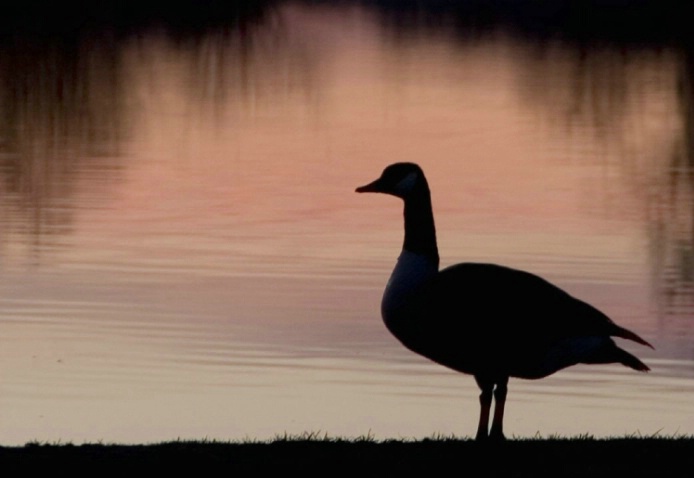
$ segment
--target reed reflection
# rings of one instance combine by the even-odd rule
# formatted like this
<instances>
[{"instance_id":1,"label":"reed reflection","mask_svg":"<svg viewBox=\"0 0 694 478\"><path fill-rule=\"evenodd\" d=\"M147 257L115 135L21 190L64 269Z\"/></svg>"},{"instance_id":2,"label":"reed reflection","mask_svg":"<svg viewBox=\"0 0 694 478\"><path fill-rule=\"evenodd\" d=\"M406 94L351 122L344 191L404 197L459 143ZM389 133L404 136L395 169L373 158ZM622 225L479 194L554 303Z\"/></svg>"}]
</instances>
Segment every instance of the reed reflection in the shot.
<instances>
[{"instance_id":1,"label":"reed reflection","mask_svg":"<svg viewBox=\"0 0 694 478\"><path fill-rule=\"evenodd\" d=\"M692 175L694 130L692 126L692 76L690 51L683 49L654 50L649 48L637 49L572 47L559 44L552 48L548 45L533 53L523 90L527 104L549 116L554 127L575 140L581 152L573 156L602 164L608 179L594 188L597 197L602 197L602 213L607 215L620 214L627 220L643 223L646 229L653 286L660 305L660 330L692 332L691 313L694 307L693 247L694 199L692 188ZM616 186L615 179L625 185L637 205L632 213L625 205L615 203L612 193Z\"/></svg>"},{"instance_id":2,"label":"reed reflection","mask_svg":"<svg viewBox=\"0 0 694 478\"><path fill-rule=\"evenodd\" d=\"M234 29L213 29L172 46L185 61L185 92L188 102L204 121L213 120L210 124L214 128L225 124L226 115L238 116L241 112L253 116L262 111L280 110L288 98L296 98L310 107L314 101L313 96L322 88L317 83L318 56L312 51L313 47L292 30L297 27L291 23L287 16L270 12L261 23L254 24L252 28Z\"/></svg>"},{"instance_id":3,"label":"reed reflection","mask_svg":"<svg viewBox=\"0 0 694 478\"><path fill-rule=\"evenodd\" d=\"M128 132L123 116L124 93L120 71L118 49L109 39L78 36L46 39L16 35L0 47L0 138L0 169L2 177L2 195L3 235L15 232L28 235L35 244L33 252L38 253L49 237L70 231L74 209L69 206L73 196L77 176L87 171L94 173L93 182L110 175L119 165L113 160L119 155L119 143Z\"/></svg>"},{"instance_id":4,"label":"reed reflection","mask_svg":"<svg viewBox=\"0 0 694 478\"><path fill-rule=\"evenodd\" d=\"M648 207L649 222L651 230L654 273L660 280L662 294L660 304L664 311L663 326L679 333L692 327L692 313L694 309L694 50L682 48L679 52L679 63L677 71L677 128L680 133L672 143L670 154L663 159L663 168L666 172L661 182L650 191Z\"/></svg>"},{"instance_id":5,"label":"reed reflection","mask_svg":"<svg viewBox=\"0 0 694 478\"><path fill-rule=\"evenodd\" d=\"M124 144L133 140L132 129L139 122L138 92L134 91L127 54L133 43L149 43L164 26L167 49L182 52L193 47L189 69L191 103L209 102L222 106L229 83L219 84L215 76L240 71L241 86L231 85L233 92L245 87L251 91L257 79L246 75L258 55L256 27L262 23L275 1L260 0L219 5L212 9L190 4L159 10L151 6L118 5L105 2L85 6L80 2L66 2L57 7L40 1L32 2L0 21L0 27L6 34L0 47L0 171L0 223L0 243L9 243L11 237L27 248L27 256L32 262L61 246L74 226L74 216L80 208L75 197L77 188L87 188L90 201L108 197L123 174ZM240 59L228 68L218 68L227 58ZM31 6L38 8L39 19L28 15ZM207 88L211 83L214 92L210 98ZM199 74L212 69L216 74ZM248 96L242 89L240 96Z\"/></svg>"}]
</instances>

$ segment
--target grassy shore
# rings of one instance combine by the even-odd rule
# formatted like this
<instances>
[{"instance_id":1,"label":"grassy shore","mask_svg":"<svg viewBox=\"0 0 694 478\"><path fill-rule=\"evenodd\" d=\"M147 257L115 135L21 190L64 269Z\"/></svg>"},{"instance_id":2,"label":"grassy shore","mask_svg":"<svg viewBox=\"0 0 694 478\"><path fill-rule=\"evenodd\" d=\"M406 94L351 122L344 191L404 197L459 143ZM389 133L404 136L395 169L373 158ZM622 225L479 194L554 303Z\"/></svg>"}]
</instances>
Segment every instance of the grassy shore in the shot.
<instances>
[{"instance_id":1,"label":"grassy shore","mask_svg":"<svg viewBox=\"0 0 694 478\"><path fill-rule=\"evenodd\" d=\"M675 476L688 473L694 468L694 437L656 438L624 438L596 439L588 437L557 439L515 439L500 443L478 443L471 440L449 439L434 439L418 441L376 441L368 438L351 440L296 437L280 438L267 442L175 442L147 445L91 445L31 444L21 447L0 447L0 460L5 476L29 476L31 472L51 470L59 475L104 474L127 476L168 473L174 474L193 473L197 476L225 473L298 472L312 475L357 474L361 476L393 476L397 474L432 476L439 474L448 476L561 477L617 477Z\"/></svg>"}]
</instances>

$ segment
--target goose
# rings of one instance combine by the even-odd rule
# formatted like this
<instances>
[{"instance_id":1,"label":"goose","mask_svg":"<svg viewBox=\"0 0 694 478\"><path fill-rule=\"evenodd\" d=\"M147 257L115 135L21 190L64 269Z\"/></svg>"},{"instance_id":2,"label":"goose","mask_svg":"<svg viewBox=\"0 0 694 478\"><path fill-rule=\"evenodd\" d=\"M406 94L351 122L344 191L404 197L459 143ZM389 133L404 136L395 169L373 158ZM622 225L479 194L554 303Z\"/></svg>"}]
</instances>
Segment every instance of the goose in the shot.
<instances>
[{"instance_id":1,"label":"goose","mask_svg":"<svg viewBox=\"0 0 694 478\"><path fill-rule=\"evenodd\" d=\"M633 332L618 325L600 311L534 274L500 265L481 263L461 263L439 270L439 255L429 186L421 168L415 163L397 163L387 166L378 179L355 190L359 193L385 193L404 200L404 245L382 296L381 315L386 327L406 348L450 369L474 376L480 391L480 413L476 439L504 439L503 420L509 378L540 379L577 363L594 364L620 363L637 371L647 372L650 368L632 354L617 346L611 337L627 339L652 348L650 344ZM488 431L492 397L495 405L491 427Z\"/></svg>"}]
</instances>

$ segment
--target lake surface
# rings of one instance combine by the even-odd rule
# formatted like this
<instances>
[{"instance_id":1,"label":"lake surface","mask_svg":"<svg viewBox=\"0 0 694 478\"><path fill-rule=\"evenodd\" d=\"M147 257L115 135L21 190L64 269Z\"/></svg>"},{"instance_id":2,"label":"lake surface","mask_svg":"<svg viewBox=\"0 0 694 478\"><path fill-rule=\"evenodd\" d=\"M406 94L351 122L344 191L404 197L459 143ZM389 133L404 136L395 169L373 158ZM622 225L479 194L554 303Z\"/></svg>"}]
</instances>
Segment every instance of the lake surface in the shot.
<instances>
[{"instance_id":1,"label":"lake surface","mask_svg":"<svg viewBox=\"0 0 694 478\"><path fill-rule=\"evenodd\" d=\"M592 304L654 344L655 351L629 343L622 344L653 368L646 376L620 366L577 366L540 381L511 380L505 423L508 436L694 434L694 88L691 53L673 46L588 44L514 34L501 28L478 32L445 23L353 5L280 3L242 25L179 38L159 28L119 37L105 31L57 42L7 41L0 48L0 445L16 445L32 441L140 443L176 439L264 439L308 431L348 437L405 438L473 434L479 414L475 380L431 363L405 350L387 331L379 318L380 296L402 245L402 204L390 196L354 194L354 188L375 179L388 163L414 161L424 168L431 186L443 267L461 261L495 262L536 272Z\"/></svg>"}]
</instances>

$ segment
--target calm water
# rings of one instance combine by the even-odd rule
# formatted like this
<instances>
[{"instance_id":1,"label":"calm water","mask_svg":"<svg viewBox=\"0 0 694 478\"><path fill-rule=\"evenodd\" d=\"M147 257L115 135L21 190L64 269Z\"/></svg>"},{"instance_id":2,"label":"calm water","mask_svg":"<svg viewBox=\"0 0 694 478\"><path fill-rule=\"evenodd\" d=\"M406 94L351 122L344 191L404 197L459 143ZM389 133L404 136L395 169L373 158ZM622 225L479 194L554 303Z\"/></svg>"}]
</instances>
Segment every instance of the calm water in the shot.
<instances>
[{"instance_id":1,"label":"calm water","mask_svg":"<svg viewBox=\"0 0 694 478\"><path fill-rule=\"evenodd\" d=\"M401 204L391 197L354 195L354 188L373 179L392 161L421 163L431 184L443 266L465 260L497 262L537 272L601 309L654 344L656 351L625 344L654 369L646 376L618 366L579 366L538 382L511 380L506 425L508 435L694 433L694 172L691 56L675 48L578 47L565 42L519 38L501 31L465 36L450 28L409 21L404 25L367 8L288 5L273 8L243 28L213 31L181 41L158 29L116 40L107 33L55 43L7 42L0 54L0 445L48 441L146 442L176 439L264 439L288 432L321 431L331 435L422 438L436 434L472 435L479 415L475 380L446 370L406 351L387 333L379 318L380 295L402 244Z\"/></svg>"}]
</instances>

